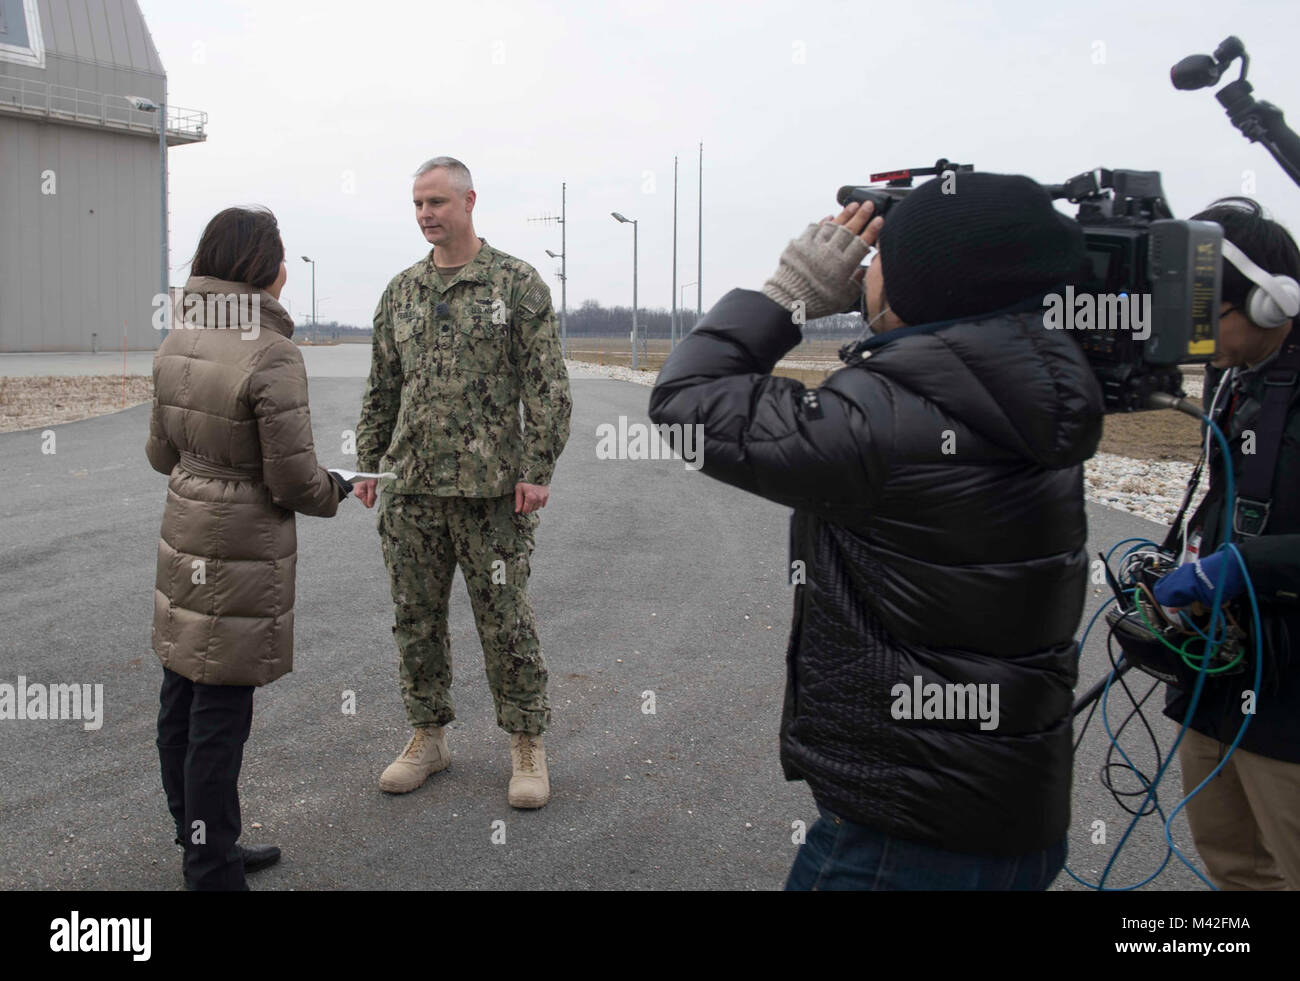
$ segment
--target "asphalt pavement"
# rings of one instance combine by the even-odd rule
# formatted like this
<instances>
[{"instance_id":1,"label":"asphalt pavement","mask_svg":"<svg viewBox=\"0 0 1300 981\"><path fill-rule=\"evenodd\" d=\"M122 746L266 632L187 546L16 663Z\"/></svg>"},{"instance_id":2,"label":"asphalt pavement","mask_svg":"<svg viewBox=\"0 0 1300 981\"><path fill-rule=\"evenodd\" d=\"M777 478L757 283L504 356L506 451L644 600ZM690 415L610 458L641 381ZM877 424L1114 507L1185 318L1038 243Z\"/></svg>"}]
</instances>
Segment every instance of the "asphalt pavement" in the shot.
<instances>
[{"instance_id":1,"label":"asphalt pavement","mask_svg":"<svg viewBox=\"0 0 1300 981\"><path fill-rule=\"evenodd\" d=\"M598 424L646 420L648 388L618 381L575 377L573 429L540 520L530 591L550 672L553 727L546 737L553 797L540 812L518 812L507 806L508 736L495 727L477 634L460 574L452 593L451 628L458 719L447 730L453 765L408 796L386 796L376 780L409 736L398 691L391 600L372 511L350 498L334 519L299 518L295 671L257 693L241 782L245 841L281 844L284 861L250 880L255 889L778 889L794 859L796 824L817 818L807 786L781 777L777 741L792 593L786 574L787 509L688 472L681 461L603 461L595 456ZM53 427L53 454L42 429L0 434L0 463L8 491L0 501L0 682L103 684L103 727L90 731L74 720L0 720L0 888L172 890L180 887L180 859L163 799L153 739L161 668L149 645L156 546L167 481L144 457L149 407ZM1070 867L1096 883L1128 821L1099 780L1107 742L1095 719L1076 760ZM310 395L318 457L325 465L352 466L342 452L344 432L356 424L364 379L312 377ZM1106 884L1129 886L1155 871L1166 856L1160 821L1148 817L1133 834ZM1130 536L1158 537L1161 527L1116 511L1089 505L1091 552ZM1106 673L1099 629L1082 657L1080 690ZM1173 858L1152 888L1206 888ZM1153 708L1148 717L1163 749L1177 730ZM1181 798L1176 760L1164 779L1166 809ZM1154 772L1154 761L1137 738L1128 752ZM1122 695L1109 706L1113 729L1127 712ZM1195 858L1181 817L1174 838ZM988 610L990 617L1032 616L1032 610ZM1063 873L1055 888L1083 888ZM1097 587L1084 619L1105 598Z\"/></svg>"}]
</instances>

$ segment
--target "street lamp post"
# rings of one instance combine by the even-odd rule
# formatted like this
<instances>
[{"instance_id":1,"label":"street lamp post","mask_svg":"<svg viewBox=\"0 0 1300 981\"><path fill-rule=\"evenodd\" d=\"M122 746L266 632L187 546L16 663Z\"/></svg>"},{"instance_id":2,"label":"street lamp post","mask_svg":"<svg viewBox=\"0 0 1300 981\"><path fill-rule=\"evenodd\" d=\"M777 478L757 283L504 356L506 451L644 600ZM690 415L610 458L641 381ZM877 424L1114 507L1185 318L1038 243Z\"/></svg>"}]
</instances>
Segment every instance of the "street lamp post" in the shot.
<instances>
[{"instance_id":1,"label":"street lamp post","mask_svg":"<svg viewBox=\"0 0 1300 981\"><path fill-rule=\"evenodd\" d=\"M637 290L638 283L637 274L638 264L637 260L638 240L638 220L629 219L617 212L611 212L612 216L621 223L631 223L634 227L634 265L633 298L632 337L633 370L639 370L638 353L638 332L637 317L638 313Z\"/></svg>"},{"instance_id":2,"label":"street lamp post","mask_svg":"<svg viewBox=\"0 0 1300 981\"><path fill-rule=\"evenodd\" d=\"M561 271L559 275L562 286L562 299L560 321L560 328L562 348L562 357L567 358L567 206L566 202L567 192L567 182L562 182L562 204L561 215L558 219L548 215L542 217L528 219L529 221L556 222L560 224L562 238L560 254L554 253L550 249L545 250L549 257L561 259Z\"/></svg>"},{"instance_id":3,"label":"street lamp post","mask_svg":"<svg viewBox=\"0 0 1300 981\"><path fill-rule=\"evenodd\" d=\"M679 288L679 293L684 294L684 292L689 287L697 285L697 283L693 282L684 284ZM680 320L684 321L684 309L685 311L684 302L684 295L681 298L681 302L679 305L683 311L679 316ZM682 335L685 331L681 330L682 324L679 323L679 330ZM697 323L698 321L698 315L697 317Z\"/></svg>"},{"instance_id":4,"label":"street lamp post","mask_svg":"<svg viewBox=\"0 0 1300 981\"><path fill-rule=\"evenodd\" d=\"M677 265L678 196L678 158L674 155L673 214L673 240L672 259L673 307L670 325L670 350L674 348L677 342L678 328L678 314Z\"/></svg>"},{"instance_id":5,"label":"street lamp post","mask_svg":"<svg viewBox=\"0 0 1300 981\"><path fill-rule=\"evenodd\" d=\"M303 261L311 264L312 268L312 325L314 328L317 324L316 299L316 264L314 260L304 255L302 257Z\"/></svg>"},{"instance_id":6,"label":"street lamp post","mask_svg":"<svg viewBox=\"0 0 1300 981\"><path fill-rule=\"evenodd\" d=\"M561 261L561 270L558 276L561 281L562 293L562 306L560 320L560 324L562 348L562 357L567 360L567 286L566 255L563 249L559 254L548 249L544 250L548 256Z\"/></svg>"}]
</instances>

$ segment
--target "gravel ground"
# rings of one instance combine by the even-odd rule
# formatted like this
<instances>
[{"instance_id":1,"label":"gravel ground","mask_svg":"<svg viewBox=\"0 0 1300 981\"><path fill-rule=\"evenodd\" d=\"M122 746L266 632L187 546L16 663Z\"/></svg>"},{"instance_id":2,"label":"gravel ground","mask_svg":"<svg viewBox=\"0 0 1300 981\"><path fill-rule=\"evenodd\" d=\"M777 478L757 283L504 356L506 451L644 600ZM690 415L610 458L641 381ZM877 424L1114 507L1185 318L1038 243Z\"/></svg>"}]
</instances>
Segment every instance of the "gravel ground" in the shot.
<instances>
[{"instance_id":1,"label":"gravel ground","mask_svg":"<svg viewBox=\"0 0 1300 981\"><path fill-rule=\"evenodd\" d=\"M18 377L0 376L0 433L73 422L106 414L152 400L152 379L148 376L99 375L95 376L58 376Z\"/></svg>"},{"instance_id":2,"label":"gravel ground","mask_svg":"<svg viewBox=\"0 0 1300 981\"><path fill-rule=\"evenodd\" d=\"M1145 461L1107 453L1099 453L1085 463L1085 493L1088 500L1163 524L1172 523L1194 464L1178 461ZM1202 480L1200 491L1206 490L1207 481Z\"/></svg>"}]
</instances>

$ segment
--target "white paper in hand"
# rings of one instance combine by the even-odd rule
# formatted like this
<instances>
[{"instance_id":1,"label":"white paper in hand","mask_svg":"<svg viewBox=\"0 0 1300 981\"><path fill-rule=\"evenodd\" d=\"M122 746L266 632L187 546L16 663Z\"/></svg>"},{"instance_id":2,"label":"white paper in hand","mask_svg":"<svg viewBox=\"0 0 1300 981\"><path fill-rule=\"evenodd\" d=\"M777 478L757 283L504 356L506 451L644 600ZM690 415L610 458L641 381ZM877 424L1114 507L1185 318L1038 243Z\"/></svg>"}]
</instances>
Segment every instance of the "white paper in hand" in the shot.
<instances>
[{"instance_id":1,"label":"white paper in hand","mask_svg":"<svg viewBox=\"0 0 1300 981\"><path fill-rule=\"evenodd\" d=\"M328 468L330 472L336 474L345 481L352 482L358 480L381 479L387 478L396 479L397 475L393 472L374 473L362 472L358 472L337 468Z\"/></svg>"}]
</instances>

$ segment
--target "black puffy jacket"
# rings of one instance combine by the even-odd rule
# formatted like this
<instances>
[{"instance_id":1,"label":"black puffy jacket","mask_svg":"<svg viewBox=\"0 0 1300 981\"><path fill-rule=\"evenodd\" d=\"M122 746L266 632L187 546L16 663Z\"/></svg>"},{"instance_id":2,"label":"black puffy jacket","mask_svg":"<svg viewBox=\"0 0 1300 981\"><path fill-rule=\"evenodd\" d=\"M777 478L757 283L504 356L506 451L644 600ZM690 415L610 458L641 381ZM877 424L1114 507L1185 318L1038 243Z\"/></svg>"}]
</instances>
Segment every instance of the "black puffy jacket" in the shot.
<instances>
[{"instance_id":1,"label":"black puffy jacket","mask_svg":"<svg viewBox=\"0 0 1300 981\"><path fill-rule=\"evenodd\" d=\"M815 390L768 372L802 337L788 312L759 292L731 290L669 356L650 398L650 417L657 424L703 424L703 473L793 508L790 555L796 584L780 754L787 779L806 779L817 801L839 815L885 833L968 853L1023 854L1061 841L1068 828L1072 761L1071 708L1078 656L1073 636L1082 613L1088 564L1081 463L1095 452L1102 425L1102 395L1075 341L1042 326L1042 305L974 320L901 328L871 339L864 362L838 370ZM894 686L912 687L919 676L922 684L998 685L998 725L986 730L973 718L898 719Z\"/></svg>"}]
</instances>

